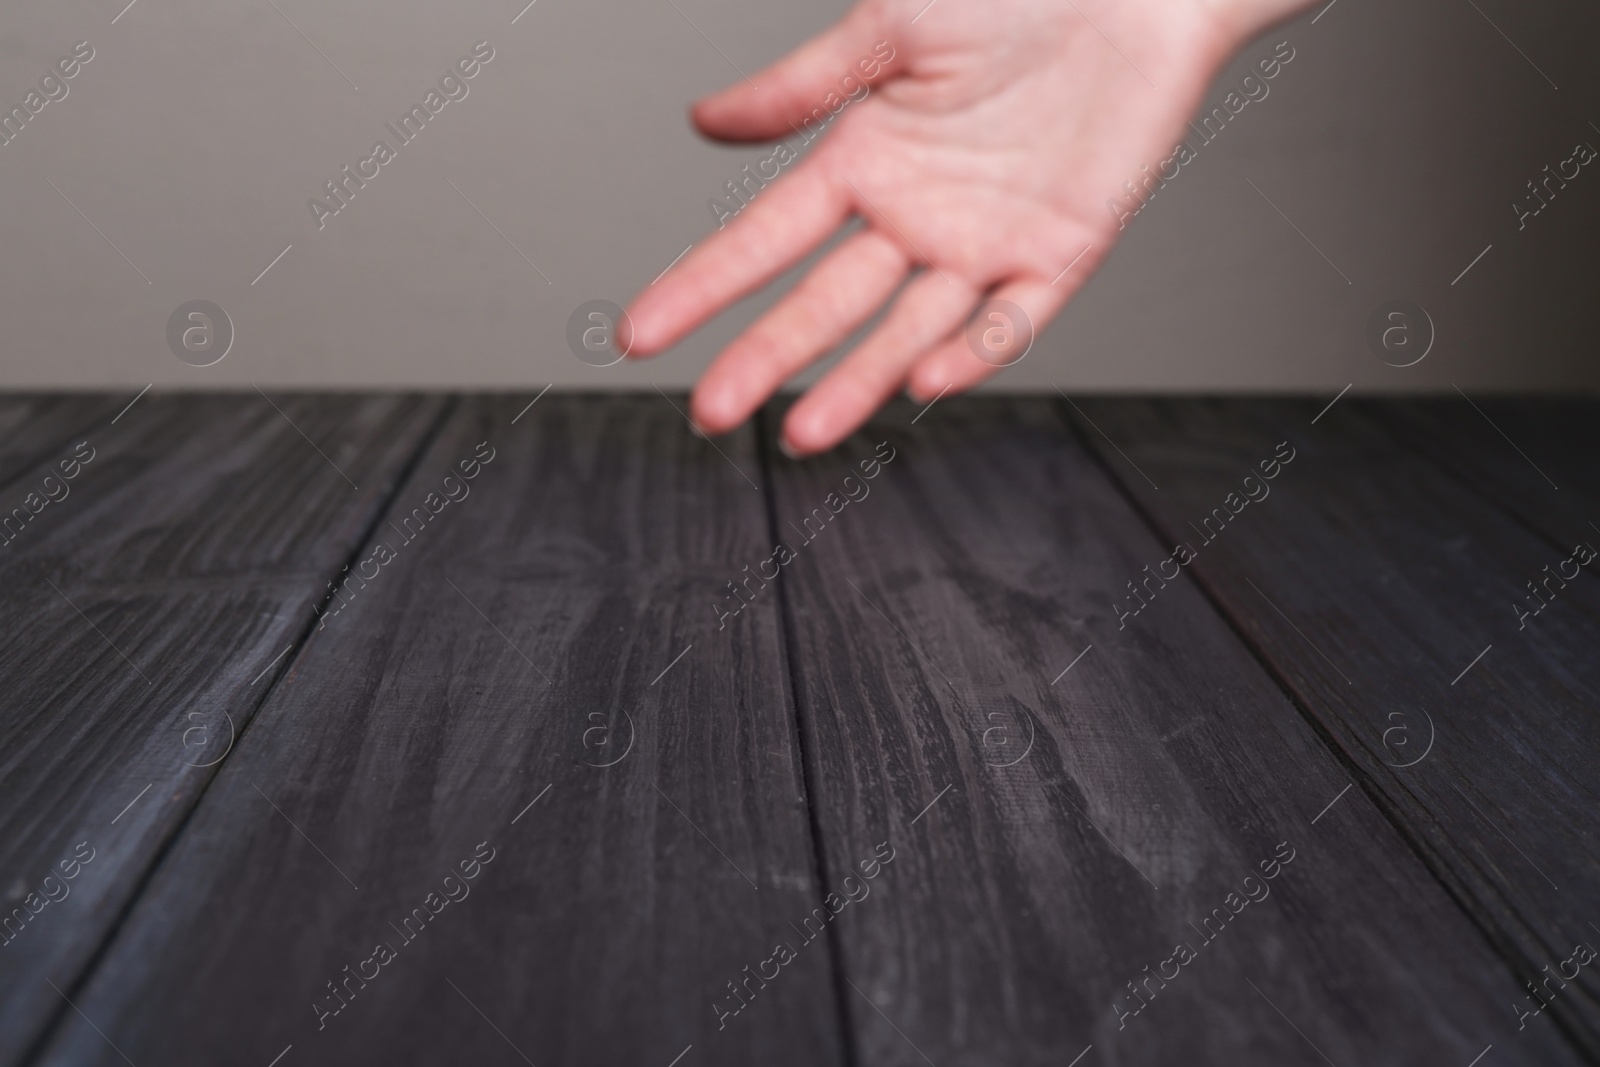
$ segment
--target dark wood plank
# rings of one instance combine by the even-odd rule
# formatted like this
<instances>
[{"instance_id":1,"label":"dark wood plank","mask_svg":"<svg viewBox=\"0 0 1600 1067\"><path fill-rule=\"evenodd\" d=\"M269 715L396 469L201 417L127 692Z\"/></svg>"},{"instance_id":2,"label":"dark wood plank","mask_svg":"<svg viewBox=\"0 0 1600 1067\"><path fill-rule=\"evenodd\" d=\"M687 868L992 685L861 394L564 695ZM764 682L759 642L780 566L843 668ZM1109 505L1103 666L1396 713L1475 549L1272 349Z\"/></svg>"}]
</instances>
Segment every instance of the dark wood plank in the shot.
<instances>
[{"instance_id":1,"label":"dark wood plank","mask_svg":"<svg viewBox=\"0 0 1600 1067\"><path fill-rule=\"evenodd\" d=\"M716 590L770 547L750 433L713 445L692 436L684 419L663 397L590 399L550 396L517 419L530 397L469 402L450 420L375 534L396 556L315 634L245 736L78 1001L86 1018L67 1019L42 1063L120 1064L108 1037L137 1064L268 1063L292 1045L279 1067L345 1063L626 1064L700 1064L832 1064L840 1059L839 1015L826 943L804 949L723 1028L713 1008L819 900L775 597L719 632L710 604ZM482 441L495 453L467 490L405 544L400 525ZM477 848L495 852L459 900L402 934L402 922ZM380 975L336 1000L328 986L348 967Z\"/></svg>"},{"instance_id":2,"label":"dark wood plank","mask_svg":"<svg viewBox=\"0 0 1600 1067\"><path fill-rule=\"evenodd\" d=\"M1516 397L1471 397L1454 396L1373 403L1386 427L1439 464L1569 551L1581 540L1600 548L1600 403L1592 397L1558 396Z\"/></svg>"},{"instance_id":3,"label":"dark wood plank","mask_svg":"<svg viewBox=\"0 0 1600 1067\"><path fill-rule=\"evenodd\" d=\"M75 435L101 420L115 417L118 412L117 399L100 394L62 394L34 393L0 395L0 486L2 515L22 504L25 494L36 487L21 485L16 492L11 488L37 465L53 463L70 454ZM0 552L7 542L0 533Z\"/></svg>"},{"instance_id":4,"label":"dark wood plank","mask_svg":"<svg viewBox=\"0 0 1600 1067\"><path fill-rule=\"evenodd\" d=\"M896 854L865 900L847 907L831 927L841 948L859 1062L876 1064L1288 1064L1468 1064L1489 1045L1515 1047L1514 1063L1582 1063L1550 1020L1519 1035L1509 1010L1521 984L1270 678L1192 583L1170 582L1149 614L1123 629L1111 604L1164 550L1048 402L945 401L906 430L913 409L900 407L837 458L776 465L776 527L795 540L797 558L783 569L802 725L830 887L887 840ZM844 479L880 440L897 452L871 483ZM866 486L870 492L826 522L816 514ZM823 531L810 541L798 529L807 515ZM1276 853L1294 857L1262 879ZM1129 984L1149 980L1147 1004Z\"/></svg>"},{"instance_id":5,"label":"dark wood plank","mask_svg":"<svg viewBox=\"0 0 1600 1067\"><path fill-rule=\"evenodd\" d=\"M65 496L41 511L0 557L0 616L9 621L0 655L0 931L0 1063L14 1063L68 1005L64 999L210 780L236 732L243 730L270 681L257 676L312 624L311 608L379 513L390 486L436 421L441 402L398 397L265 399L252 393L242 397L147 397L113 425L124 396L68 450L80 460ZM34 485L61 468L52 453L14 485ZM362 487L356 491L329 459Z\"/></svg>"},{"instance_id":6,"label":"dark wood plank","mask_svg":"<svg viewBox=\"0 0 1600 1067\"><path fill-rule=\"evenodd\" d=\"M1594 812L1600 793L1600 585L1583 577L1570 583L1550 609L1522 628L1513 607L1525 585L1566 554L1413 450L1384 427L1385 406L1346 400L1313 427L1319 404L1304 402L1081 402L1083 431L1172 544L1187 543L1198 556L1185 570L1231 616L1378 798L1389 816L1526 980L1541 980L1581 942L1600 945L1595 908L1600 855ZM1568 982L1534 1027L1566 1026L1592 1054L1600 1053L1600 998L1593 983ZM1256 467L1283 443L1297 458L1265 484ZM1164 592L1128 625L1142 627L1167 612ZM1496 1011L1524 1001L1512 994Z\"/></svg>"}]
</instances>

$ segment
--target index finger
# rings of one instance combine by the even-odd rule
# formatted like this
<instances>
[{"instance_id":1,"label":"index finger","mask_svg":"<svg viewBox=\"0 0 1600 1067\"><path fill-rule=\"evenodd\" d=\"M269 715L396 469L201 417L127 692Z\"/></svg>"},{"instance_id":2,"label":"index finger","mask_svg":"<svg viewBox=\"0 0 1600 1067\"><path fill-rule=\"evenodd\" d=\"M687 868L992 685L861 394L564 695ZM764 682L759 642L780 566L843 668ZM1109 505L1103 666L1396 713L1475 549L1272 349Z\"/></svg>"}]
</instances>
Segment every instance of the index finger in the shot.
<instances>
[{"instance_id":1,"label":"index finger","mask_svg":"<svg viewBox=\"0 0 1600 1067\"><path fill-rule=\"evenodd\" d=\"M631 339L624 339L631 356L651 356L671 346L729 304L766 284L818 246L845 221L850 202L820 168L805 166L766 188L727 227L711 235L668 272L633 299L624 321L631 321Z\"/></svg>"}]
</instances>

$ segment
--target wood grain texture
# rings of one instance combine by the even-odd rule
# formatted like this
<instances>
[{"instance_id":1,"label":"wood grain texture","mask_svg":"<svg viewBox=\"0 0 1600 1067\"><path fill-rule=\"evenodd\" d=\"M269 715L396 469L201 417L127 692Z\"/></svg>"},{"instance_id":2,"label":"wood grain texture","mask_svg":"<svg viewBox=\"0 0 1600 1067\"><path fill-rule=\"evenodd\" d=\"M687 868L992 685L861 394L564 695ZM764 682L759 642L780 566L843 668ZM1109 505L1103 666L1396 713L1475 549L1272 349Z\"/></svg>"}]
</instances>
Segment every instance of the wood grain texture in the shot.
<instances>
[{"instance_id":1,"label":"wood grain texture","mask_svg":"<svg viewBox=\"0 0 1600 1067\"><path fill-rule=\"evenodd\" d=\"M115 417L118 411L115 399L99 394L56 394L37 393L0 395L0 494L0 507L6 512L22 503L21 497L33 487L22 485L19 492L12 492L12 488L24 474L41 464L50 464L69 453L75 435L101 420Z\"/></svg>"},{"instance_id":2,"label":"wood grain texture","mask_svg":"<svg viewBox=\"0 0 1600 1067\"><path fill-rule=\"evenodd\" d=\"M775 529L794 539L796 559L782 570L797 696L829 886L886 840L897 854L865 900L846 907L832 928L841 953L857 1062L876 1064L1136 1064L1469 1063L1491 1044L1516 1049L1503 1063L1583 1063L1557 1026L1515 1027L1519 976L1456 906L1371 800L1191 581L1169 581L1143 615L1121 628L1113 604L1165 550L1048 402L945 401L908 430L911 409L895 408L837 457L773 466ZM897 452L862 499L845 504L846 476L882 440ZM1165 968L1181 942L1195 954L1140 1010L1129 985ZM1209 939L1199 926L1218 909L1267 888ZM1257 866L1283 846L1295 855L1268 883ZM807 515L822 533L801 532Z\"/></svg>"},{"instance_id":3,"label":"wood grain texture","mask_svg":"<svg viewBox=\"0 0 1600 1067\"><path fill-rule=\"evenodd\" d=\"M1559 591L1550 608L1521 627L1514 607L1526 584L1567 555L1386 430L1390 407L1346 400L1313 427L1318 405L1301 402L1081 402L1084 438L1096 446L1169 541L1194 545L1199 557L1187 569L1257 647L1432 869L1524 979L1542 982L1579 943L1600 944L1596 912L1600 843L1594 811L1600 798L1600 658L1600 585L1583 574ZM1600 1054L1600 988L1592 980L1553 985L1554 1003L1527 1028L1563 1026L1592 1054ZM1281 441L1299 453L1259 502L1228 507L1202 531L1201 518L1248 488L1242 481ZM1511 993L1494 1010L1499 1018L1533 1005ZM1158 600L1137 621L1164 610Z\"/></svg>"},{"instance_id":4,"label":"wood grain texture","mask_svg":"<svg viewBox=\"0 0 1600 1067\"><path fill-rule=\"evenodd\" d=\"M112 426L126 396L69 439L88 446L64 496L40 510L0 555L0 616L8 620L0 657L0 928L0 1063L15 1063L51 1021L70 1011L65 999L211 778L235 731L243 731L267 686L251 682L311 624L311 607L379 511L388 487L435 421L441 401L396 397L276 399L279 409L255 394L242 397L147 397ZM12 483L14 493L61 472L53 449ZM356 491L318 451L319 447L364 487Z\"/></svg>"},{"instance_id":5,"label":"wood grain texture","mask_svg":"<svg viewBox=\"0 0 1600 1067\"><path fill-rule=\"evenodd\" d=\"M1385 402L1373 409L1385 426L1470 486L1570 551L1579 540L1600 545L1600 401L1577 397L1454 397Z\"/></svg>"},{"instance_id":6,"label":"wood grain texture","mask_svg":"<svg viewBox=\"0 0 1600 1067\"><path fill-rule=\"evenodd\" d=\"M145 398L112 428L128 398L0 398L0 482L22 493L85 434L97 456L1 555L0 870L13 908L85 840L96 857L0 950L0 1063L148 1063L523 1062L975 1064L1450 1063L1593 1063L1594 979L1572 981L1520 1032L1514 1003L1582 938L1593 893L1597 600L1581 578L1510 639L1512 587L1539 574L1596 497L1590 408L1516 401L1481 406L1563 489L1557 493L1466 403L1340 404L1311 428L1319 404L942 401L913 427L903 406L839 456L795 464L758 450L750 430L712 445L692 438L671 400L605 399ZM1219 537L1184 534L1284 439L1299 453ZM395 956L319 1025L317 1003L383 940ZM1179 579L1148 579L1179 536L1199 547ZM319 589L344 566L375 577L344 587L318 629ZM497 452L471 481L443 479L486 440ZM857 466L884 439L898 452L867 482ZM1167 983L1154 978L1180 941L1196 956ZM782 942L794 960L735 993ZM760 579L776 539L793 547L777 581ZM1419 708L1438 732L1426 759L1402 769L1425 742ZM1446 678L1491 639L1495 647L1452 687ZM1295 857L1267 882L1258 866L1286 847ZM458 864L493 848L471 880Z\"/></svg>"},{"instance_id":7,"label":"wood grain texture","mask_svg":"<svg viewBox=\"0 0 1600 1067\"><path fill-rule=\"evenodd\" d=\"M697 439L665 398L545 398L516 420L529 397L468 401L451 417L373 535L395 554L369 582L315 632L238 745L78 1001L85 1017L66 1020L41 1063L121 1064L108 1038L136 1064L316 1063L653 1064L814 1064L840 1061L839 1012L827 943L805 947L721 1029L713 1008L819 900L776 597L750 607L720 633L709 603L741 566L771 550L750 432L713 444ZM461 497L412 530L403 523L483 441L495 452ZM494 851L459 898L401 928L478 848ZM328 987L348 966L371 979L335 1000Z\"/></svg>"}]
</instances>

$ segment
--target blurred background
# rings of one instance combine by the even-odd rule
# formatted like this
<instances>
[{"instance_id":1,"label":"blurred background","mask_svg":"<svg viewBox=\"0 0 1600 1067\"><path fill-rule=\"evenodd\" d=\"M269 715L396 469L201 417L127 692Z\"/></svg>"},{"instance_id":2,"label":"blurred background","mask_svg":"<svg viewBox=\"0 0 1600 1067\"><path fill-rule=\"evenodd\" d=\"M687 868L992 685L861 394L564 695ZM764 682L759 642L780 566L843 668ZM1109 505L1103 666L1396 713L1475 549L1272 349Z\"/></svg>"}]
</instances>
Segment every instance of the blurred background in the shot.
<instances>
[{"instance_id":1,"label":"blurred background","mask_svg":"<svg viewBox=\"0 0 1600 1067\"><path fill-rule=\"evenodd\" d=\"M683 388L772 295L758 295L656 361L594 368L576 358L566 342L568 317L590 300L626 301L714 226L708 200L767 148L718 148L697 137L685 118L690 100L769 63L846 10L841 0L799 5L766 0L460 0L447 4L309 0L67 0L13 5L0 22L0 107L24 109L0 152L0 385L9 388L410 388ZM1246 47L1208 99L1215 106L1247 65L1287 39L1296 58L1132 223L1109 263L1026 357L991 388L1095 390L1592 389L1600 380L1593 347L1600 166L1586 166L1520 228L1515 204L1534 205L1528 185L1600 138L1594 42L1600 38L1600 9L1572 0L1334 0ZM364 157L398 119L481 41L494 51L460 99L450 102L321 229L306 201ZM192 299L223 308L235 334L224 359L201 368L177 359L166 340L169 316ZM1373 312L1394 299L1422 308L1435 336L1424 360L1390 367L1366 340ZM39 84L82 41L94 55L67 80Z\"/></svg>"}]
</instances>

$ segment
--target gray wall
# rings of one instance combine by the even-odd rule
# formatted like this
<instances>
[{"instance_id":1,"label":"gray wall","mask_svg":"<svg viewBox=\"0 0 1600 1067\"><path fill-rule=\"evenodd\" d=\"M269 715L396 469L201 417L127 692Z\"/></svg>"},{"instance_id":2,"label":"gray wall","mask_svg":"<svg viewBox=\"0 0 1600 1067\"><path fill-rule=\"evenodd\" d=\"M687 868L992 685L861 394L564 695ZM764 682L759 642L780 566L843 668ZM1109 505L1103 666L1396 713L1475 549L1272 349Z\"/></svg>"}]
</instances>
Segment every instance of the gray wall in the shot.
<instances>
[{"instance_id":1,"label":"gray wall","mask_svg":"<svg viewBox=\"0 0 1600 1067\"><path fill-rule=\"evenodd\" d=\"M0 385L85 387L496 387L685 385L770 296L760 296L656 361L595 370L567 351L565 322L577 304L600 297L622 302L710 227L706 199L761 149L723 149L699 141L683 117L689 99L759 67L832 20L846 5L681 0L611 0L538 0L513 24L525 0L401 3L372 0L136 0L73 0L10 6L0 18L0 102L10 108L81 39L96 55L0 154ZM1009 388L1288 389L1594 386L1600 379L1592 349L1600 166L1589 167L1520 233L1510 205L1529 181L1584 139L1600 147L1592 52L1600 17L1579 0L1339 0L1312 26L1313 12L1268 36L1293 42L1296 61L1136 219L1108 266L1001 384ZM470 86L319 232L306 203L344 164L352 164L479 39L496 53ZM1379 363L1363 339L1372 309L1395 296L1420 302L1438 331L1428 358L1404 370ZM167 350L168 314L194 297L219 303L235 322L234 347L219 364L192 368ZM1248 177L1291 218L1320 254L1247 184ZM1456 286L1450 282L1490 243L1494 247ZM1241 66L1266 49L1261 41L1243 50Z\"/></svg>"}]
</instances>

